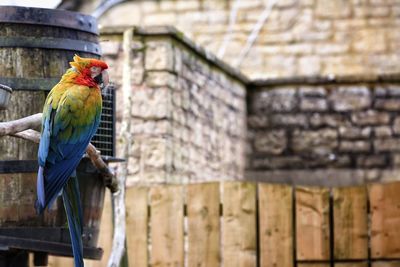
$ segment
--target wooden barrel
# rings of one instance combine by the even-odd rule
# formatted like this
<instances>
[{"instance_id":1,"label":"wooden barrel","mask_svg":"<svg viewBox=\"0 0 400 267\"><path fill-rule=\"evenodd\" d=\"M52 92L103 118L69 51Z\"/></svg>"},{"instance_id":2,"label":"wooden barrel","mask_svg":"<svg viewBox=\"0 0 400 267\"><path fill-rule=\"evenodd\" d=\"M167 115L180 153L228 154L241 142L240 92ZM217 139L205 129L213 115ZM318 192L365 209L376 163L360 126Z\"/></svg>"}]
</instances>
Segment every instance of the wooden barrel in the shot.
<instances>
[{"instance_id":1,"label":"wooden barrel","mask_svg":"<svg viewBox=\"0 0 400 267\"><path fill-rule=\"evenodd\" d=\"M67 11L20 7L2 6L0 10L0 83L13 88L13 93L7 110L0 110L0 121L8 121L41 112L46 95L51 88L57 83L75 54L85 57L100 57L100 50L98 40L97 24L94 18L89 16ZM17 138L8 137L0 139L0 246L35 251L42 251L58 255L73 255L69 243L69 236L61 198L49 212L45 212L44 216L37 216L34 209L34 204L36 197L37 145ZM84 256L88 258L101 258L101 250L96 248L98 234L105 189L103 183L90 161L82 161L78 169L78 174L82 197L84 217L84 243L85 249Z\"/></svg>"}]
</instances>

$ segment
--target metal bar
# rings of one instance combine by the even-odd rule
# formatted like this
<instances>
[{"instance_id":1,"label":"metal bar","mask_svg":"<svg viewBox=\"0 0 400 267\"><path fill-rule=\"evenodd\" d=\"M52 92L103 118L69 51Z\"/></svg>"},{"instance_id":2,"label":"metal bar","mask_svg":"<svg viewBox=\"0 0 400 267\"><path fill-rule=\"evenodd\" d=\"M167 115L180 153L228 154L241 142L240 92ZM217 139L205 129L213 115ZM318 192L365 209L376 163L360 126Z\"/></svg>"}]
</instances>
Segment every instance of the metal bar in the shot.
<instances>
[{"instance_id":1,"label":"metal bar","mask_svg":"<svg viewBox=\"0 0 400 267\"><path fill-rule=\"evenodd\" d=\"M5 161L0 161L0 173L33 173L37 172L38 166L38 164L36 160L9 160Z\"/></svg>"},{"instance_id":2,"label":"metal bar","mask_svg":"<svg viewBox=\"0 0 400 267\"><path fill-rule=\"evenodd\" d=\"M19 238L4 236L0 236L0 244L2 247L6 247L10 249L20 249L37 252L36 251L46 252L50 254L64 256L72 256L72 249L71 245L62 243L54 242L50 242L38 240L34 240L23 238ZM83 247L83 252L84 258L100 260L103 254L103 250L100 248Z\"/></svg>"},{"instance_id":3,"label":"metal bar","mask_svg":"<svg viewBox=\"0 0 400 267\"><path fill-rule=\"evenodd\" d=\"M62 10L49 9L37 8L17 7L13 6L2 6L0 9L0 23L14 23L23 24L44 25L48 26L68 28L91 33L98 35L99 34L96 20L93 16L85 15L80 13Z\"/></svg>"},{"instance_id":4,"label":"metal bar","mask_svg":"<svg viewBox=\"0 0 400 267\"><path fill-rule=\"evenodd\" d=\"M41 90L46 91L50 91L54 85L55 85L59 82L60 78L22 78L0 77L0 83L6 85L10 87L15 91L19 90L34 91Z\"/></svg>"},{"instance_id":5,"label":"metal bar","mask_svg":"<svg viewBox=\"0 0 400 267\"><path fill-rule=\"evenodd\" d=\"M41 37L42 38L24 36L26 37L6 37L2 36L0 39L0 47L17 47L36 48L55 49L77 51L89 53L96 55L101 56L101 52L100 45L96 43L86 41L63 38Z\"/></svg>"}]
</instances>

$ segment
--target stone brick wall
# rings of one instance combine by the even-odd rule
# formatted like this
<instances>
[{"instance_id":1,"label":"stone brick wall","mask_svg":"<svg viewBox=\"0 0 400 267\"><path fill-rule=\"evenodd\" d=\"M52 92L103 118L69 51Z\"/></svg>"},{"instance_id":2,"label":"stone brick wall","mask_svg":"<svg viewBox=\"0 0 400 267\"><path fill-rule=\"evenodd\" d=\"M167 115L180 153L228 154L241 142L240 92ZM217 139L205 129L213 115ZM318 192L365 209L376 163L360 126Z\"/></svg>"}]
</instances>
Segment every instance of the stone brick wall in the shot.
<instances>
[{"instance_id":1,"label":"stone brick wall","mask_svg":"<svg viewBox=\"0 0 400 267\"><path fill-rule=\"evenodd\" d=\"M244 174L246 138L246 110L245 87L241 75L217 60L169 27L137 29L134 35L132 66L132 93L133 103L132 107L123 107L117 103L119 121L122 109L131 108L132 135L134 140L129 159L129 174L128 183L179 183L214 180L243 179ZM111 29L102 33L102 47L105 58L110 65L111 76L117 83L117 98L123 97L119 90L122 72L121 30Z\"/></svg>"},{"instance_id":2,"label":"stone brick wall","mask_svg":"<svg viewBox=\"0 0 400 267\"><path fill-rule=\"evenodd\" d=\"M255 175L262 179L262 175L271 177L274 170L320 170L324 169L361 170L375 170L374 180L378 177L376 171L400 168L400 83L347 80L334 83L326 82L306 82L294 84L287 81L276 86L270 81L266 87L260 84L249 90L248 145L248 171L255 171L247 176ZM297 176L296 172L292 172L291 176ZM310 175L312 172L301 172ZM300 175L299 179L306 178Z\"/></svg>"},{"instance_id":3,"label":"stone brick wall","mask_svg":"<svg viewBox=\"0 0 400 267\"><path fill-rule=\"evenodd\" d=\"M347 75L392 73L400 71L399 54L400 35L398 29L400 22L400 2L396 0L279 0L249 54L240 67L245 74L252 78L277 78L310 75ZM230 11L235 0L131 0L117 5L104 14L98 21L104 26L137 25L173 25L183 32L198 44L215 53L217 52L228 29ZM223 59L230 64L234 63L268 0L244 0L239 3L237 19L232 31L231 41ZM101 0L87 0L79 11L90 13Z\"/></svg>"}]
</instances>

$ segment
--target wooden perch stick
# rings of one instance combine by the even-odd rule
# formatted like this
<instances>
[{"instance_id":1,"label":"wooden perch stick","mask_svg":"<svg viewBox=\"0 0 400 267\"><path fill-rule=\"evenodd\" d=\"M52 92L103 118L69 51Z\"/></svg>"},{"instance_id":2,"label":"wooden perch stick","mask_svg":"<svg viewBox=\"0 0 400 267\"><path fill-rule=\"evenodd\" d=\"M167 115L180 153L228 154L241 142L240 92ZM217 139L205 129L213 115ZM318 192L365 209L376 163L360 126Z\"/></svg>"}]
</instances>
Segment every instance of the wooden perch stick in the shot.
<instances>
[{"instance_id":1,"label":"wooden perch stick","mask_svg":"<svg viewBox=\"0 0 400 267\"><path fill-rule=\"evenodd\" d=\"M6 122L0 122L0 137L8 135L28 140L39 144L40 138L40 133L30 128L39 128L41 125L42 113L38 113L27 117L12 121ZM115 176L103 160L95 147L91 144L89 144L86 151L88 156L97 169L99 170L102 176L105 180L106 185L112 193L118 192L118 182Z\"/></svg>"}]
</instances>

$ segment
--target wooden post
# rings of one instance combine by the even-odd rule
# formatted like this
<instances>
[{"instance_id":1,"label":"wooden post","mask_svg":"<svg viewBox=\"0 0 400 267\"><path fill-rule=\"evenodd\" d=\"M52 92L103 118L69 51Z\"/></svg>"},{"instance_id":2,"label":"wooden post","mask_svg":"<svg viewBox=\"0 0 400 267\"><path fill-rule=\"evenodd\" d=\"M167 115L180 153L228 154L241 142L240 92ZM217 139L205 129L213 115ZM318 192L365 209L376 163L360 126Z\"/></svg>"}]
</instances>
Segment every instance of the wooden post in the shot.
<instances>
[{"instance_id":1,"label":"wooden post","mask_svg":"<svg viewBox=\"0 0 400 267\"><path fill-rule=\"evenodd\" d=\"M234 267L239 266L257 266L257 253L256 210L256 184L244 182L223 182L223 237L222 241L223 247L223 258L224 266Z\"/></svg>"},{"instance_id":2,"label":"wooden post","mask_svg":"<svg viewBox=\"0 0 400 267\"><path fill-rule=\"evenodd\" d=\"M329 189L314 187L298 187L296 190L296 237L297 259L300 260L330 260L330 239L329 206Z\"/></svg>"},{"instance_id":3,"label":"wooden post","mask_svg":"<svg viewBox=\"0 0 400 267\"><path fill-rule=\"evenodd\" d=\"M292 188L291 186L272 184L260 184L258 185L259 205L259 228L261 267L269 267L282 266L289 267L293 266L293 241L293 201Z\"/></svg>"},{"instance_id":4,"label":"wooden post","mask_svg":"<svg viewBox=\"0 0 400 267\"><path fill-rule=\"evenodd\" d=\"M188 266L205 267L220 266L220 183L203 183L201 184L193 184L187 186L187 192L186 196L187 202L188 232Z\"/></svg>"}]
</instances>

